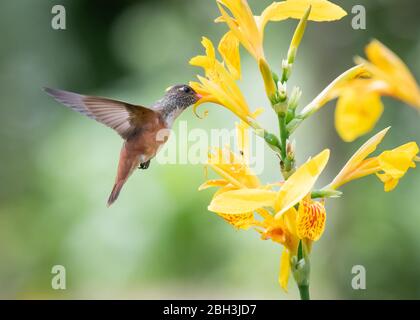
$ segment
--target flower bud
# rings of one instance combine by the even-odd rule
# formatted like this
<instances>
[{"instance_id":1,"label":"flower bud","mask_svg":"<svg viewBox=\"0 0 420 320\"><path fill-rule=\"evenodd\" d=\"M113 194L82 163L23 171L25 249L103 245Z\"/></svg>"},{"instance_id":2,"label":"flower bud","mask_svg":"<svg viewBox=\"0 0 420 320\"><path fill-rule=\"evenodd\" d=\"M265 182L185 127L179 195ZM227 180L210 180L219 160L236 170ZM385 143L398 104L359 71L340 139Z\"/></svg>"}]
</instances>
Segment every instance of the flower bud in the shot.
<instances>
[{"instance_id":1,"label":"flower bud","mask_svg":"<svg viewBox=\"0 0 420 320\"><path fill-rule=\"evenodd\" d=\"M290 96L289 101L289 109L291 110L295 110L297 107L302 94L302 92L300 88L298 87L294 87Z\"/></svg>"},{"instance_id":2,"label":"flower bud","mask_svg":"<svg viewBox=\"0 0 420 320\"><path fill-rule=\"evenodd\" d=\"M264 59L259 59L258 64L259 64L259 68L264 81L265 89L266 93L268 97L272 103L275 102L277 94L277 88L273 78L273 75L267 63Z\"/></svg>"},{"instance_id":3,"label":"flower bud","mask_svg":"<svg viewBox=\"0 0 420 320\"><path fill-rule=\"evenodd\" d=\"M288 57L287 60L289 64L293 64L296 56L297 51L305 31L308 18L311 11L311 6L309 6L304 15L301 19L296 29L291 42L288 53Z\"/></svg>"}]
</instances>

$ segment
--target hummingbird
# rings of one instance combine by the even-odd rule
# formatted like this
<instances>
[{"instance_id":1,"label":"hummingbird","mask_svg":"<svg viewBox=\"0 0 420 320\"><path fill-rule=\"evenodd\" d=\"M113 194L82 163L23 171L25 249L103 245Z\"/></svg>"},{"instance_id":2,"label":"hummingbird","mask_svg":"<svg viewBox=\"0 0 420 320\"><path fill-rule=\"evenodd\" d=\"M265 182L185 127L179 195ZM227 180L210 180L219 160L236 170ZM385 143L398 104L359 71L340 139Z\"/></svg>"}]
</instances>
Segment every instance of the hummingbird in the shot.
<instances>
[{"instance_id":1,"label":"hummingbird","mask_svg":"<svg viewBox=\"0 0 420 320\"><path fill-rule=\"evenodd\" d=\"M154 103L150 108L139 105L135 105L120 101L101 97L82 95L77 93L51 88L44 88L45 92L63 105L72 109L113 129L121 136L124 141L120 154L118 167L114 185L107 202L108 207L114 203L118 197L123 186L136 168L147 169L151 161L156 155L162 145L168 140L169 132L176 118L188 107L196 103L201 97L189 85L180 84L168 88L162 98Z\"/></svg>"}]
</instances>

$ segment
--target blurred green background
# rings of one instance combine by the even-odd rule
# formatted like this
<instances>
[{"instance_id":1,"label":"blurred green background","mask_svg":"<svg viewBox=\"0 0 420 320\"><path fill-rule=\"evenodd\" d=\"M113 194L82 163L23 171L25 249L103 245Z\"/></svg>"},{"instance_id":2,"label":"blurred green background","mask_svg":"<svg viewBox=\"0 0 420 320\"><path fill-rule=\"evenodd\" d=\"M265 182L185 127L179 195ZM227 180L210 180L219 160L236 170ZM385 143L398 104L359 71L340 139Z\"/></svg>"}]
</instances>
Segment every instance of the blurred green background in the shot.
<instances>
[{"instance_id":1,"label":"blurred green background","mask_svg":"<svg viewBox=\"0 0 420 320\"><path fill-rule=\"evenodd\" d=\"M153 162L149 170L135 172L114 206L107 210L105 203L113 183L121 141L114 132L59 105L41 91L41 87L50 86L150 105L172 84L191 81L199 70L188 65L188 59L202 51L199 38L206 34L216 43L227 27L211 23L218 14L214 1L195 0L127 1L40 1L18 0L0 2L0 182L0 298L141 298L219 298L294 299L299 295L291 282L289 294L283 293L277 283L280 247L272 242L259 240L256 232L235 231L206 208L214 190L198 192L197 188L205 179L202 165L159 165ZM328 201L327 230L315 247L312 260L312 297L329 299L420 298L420 214L418 198L420 191L420 170L411 170L392 193L384 193L382 184L373 176L345 185L343 199ZM337 23L309 23L291 81L304 90L303 103L308 102L336 76L352 65L353 55L363 55L363 48L371 38L377 38L397 52L420 79L419 3L415 0L336 1L350 14L353 5L362 3L367 8L367 30L351 29L351 14ZM330 103L303 125L296 137L298 158L301 162L328 146L332 151L332 157L320 184L328 182L369 135L347 145L339 139L333 127L334 103ZM420 141L418 113L399 102L385 98L386 110L374 133L389 125L393 126L381 148L391 148L409 141ZM250 105L268 107L261 121L274 132L277 124L266 102L257 68L253 60L243 52L243 87ZM279 67L297 20L271 23L266 30L265 48L272 65ZM189 111L181 115L190 128L232 128L235 118L221 107L207 106L211 115L205 120L199 120ZM63 4L67 11L67 30L59 31L51 29L51 9L54 4ZM67 289L63 291L51 289L52 265L65 265L67 273ZM356 291L351 288L352 265L364 265L367 271L367 289ZM267 153L263 180L272 182L280 178L276 158ZM249 0L252 7L258 14L270 1Z\"/></svg>"}]
</instances>

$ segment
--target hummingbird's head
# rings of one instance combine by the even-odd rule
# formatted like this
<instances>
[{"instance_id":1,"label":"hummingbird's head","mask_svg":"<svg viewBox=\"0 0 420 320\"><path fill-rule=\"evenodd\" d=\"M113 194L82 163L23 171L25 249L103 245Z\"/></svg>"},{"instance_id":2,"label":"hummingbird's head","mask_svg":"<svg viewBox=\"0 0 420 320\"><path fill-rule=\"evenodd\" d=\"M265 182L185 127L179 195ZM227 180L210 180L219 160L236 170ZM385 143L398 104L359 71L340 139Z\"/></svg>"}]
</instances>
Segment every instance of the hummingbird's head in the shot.
<instances>
[{"instance_id":1,"label":"hummingbird's head","mask_svg":"<svg viewBox=\"0 0 420 320\"><path fill-rule=\"evenodd\" d=\"M191 105L195 104L199 100L201 96L193 90L190 86L182 84L183 85L175 85L168 88L163 99L168 103L168 105L176 106L176 108L184 110Z\"/></svg>"}]
</instances>

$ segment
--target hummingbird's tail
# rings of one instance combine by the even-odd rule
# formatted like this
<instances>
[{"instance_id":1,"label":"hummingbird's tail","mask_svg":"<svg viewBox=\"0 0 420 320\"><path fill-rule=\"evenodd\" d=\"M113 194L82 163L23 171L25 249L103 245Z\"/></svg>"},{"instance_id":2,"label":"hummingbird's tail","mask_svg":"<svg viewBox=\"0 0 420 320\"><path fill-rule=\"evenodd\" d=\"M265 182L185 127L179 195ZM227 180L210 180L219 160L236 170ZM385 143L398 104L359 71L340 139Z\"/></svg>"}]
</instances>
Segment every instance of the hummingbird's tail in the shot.
<instances>
[{"instance_id":1,"label":"hummingbird's tail","mask_svg":"<svg viewBox=\"0 0 420 320\"><path fill-rule=\"evenodd\" d=\"M108 199L107 206L110 207L117 199L119 195L121 190L128 179L133 172L139 165L139 156L128 147L127 141L123 146L121 150L120 157L117 174L114 186L110 195Z\"/></svg>"},{"instance_id":2,"label":"hummingbird's tail","mask_svg":"<svg viewBox=\"0 0 420 320\"><path fill-rule=\"evenodd\" d=\"M107 206L109 207L116 201L125 182L123 179L122 181L118 181L115 183L111 193L109 197L107 202Z\"/></svg>"}]
</instances>

